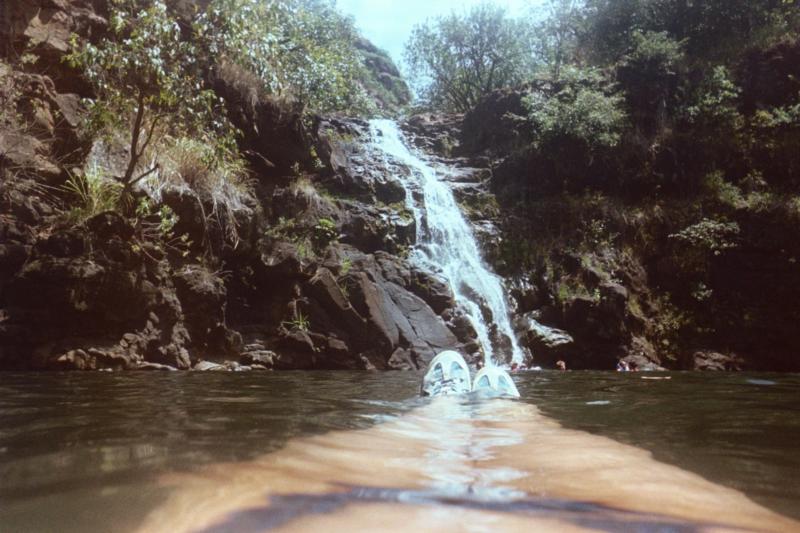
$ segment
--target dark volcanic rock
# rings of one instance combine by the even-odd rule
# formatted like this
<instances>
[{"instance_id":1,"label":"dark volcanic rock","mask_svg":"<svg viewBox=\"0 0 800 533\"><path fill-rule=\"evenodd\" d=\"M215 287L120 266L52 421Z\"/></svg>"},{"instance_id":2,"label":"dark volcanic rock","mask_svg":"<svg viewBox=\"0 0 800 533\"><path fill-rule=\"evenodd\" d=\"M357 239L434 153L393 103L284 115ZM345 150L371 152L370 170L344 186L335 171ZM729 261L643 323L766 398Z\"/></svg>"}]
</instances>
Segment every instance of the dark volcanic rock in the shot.
<instances>
[{"instance_id":1,"label":"dark volcanic rock","mask_svg":"<svg viewBox=\"0 0 800 533\"><path fill-rule=\"evenodd\" d=\"M244 136L240 144L244 153L248 155L253 166L262 175L276 177L291 175L293 166L297 165L301 168L313 169L313 159L310 152L311 140L302 120L303 104L297 101L289 99L281 99L264 93L259 80L239 66L226 62L217 66L212 84L214 91L224 99L231 120Z\"/></svg>"},{"instance_id":2,"label":"dark volcanic rock","mask_svg":"<svg viewBox=\"0 0 800 533\"><path fill-rule=\"evenodd\" d=\"M725 354L708 350L701 350L695 352L689 356L684 358L683 367L689 370L716 371L741 371L745 366L745 361L740 357L735 354Z\"/></svg>"},{"instance_id":3,"label":"dark volcanic rock","mask_svg":"<svg viewBox=\"0 0 800 533\"><path fill-rule=\"evenodd\" d=\"M526 92L516 89L498 89L490 94L464 116L461 135L462 143L466 152L482 152L486 150L496 152L509 152L518 147L524 142L528 127L527 122L523 119L527 114L527 110L522 102Z\"/></svg>"}]
</instances>

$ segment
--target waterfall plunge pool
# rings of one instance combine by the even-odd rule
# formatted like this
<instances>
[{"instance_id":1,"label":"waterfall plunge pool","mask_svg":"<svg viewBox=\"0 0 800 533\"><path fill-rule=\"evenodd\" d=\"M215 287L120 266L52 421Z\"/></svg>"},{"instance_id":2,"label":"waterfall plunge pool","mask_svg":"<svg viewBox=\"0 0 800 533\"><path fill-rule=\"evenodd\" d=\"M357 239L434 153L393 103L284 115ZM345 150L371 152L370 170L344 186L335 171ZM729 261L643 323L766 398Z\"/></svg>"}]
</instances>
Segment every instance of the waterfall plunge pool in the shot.
<instances>
[{"instance_id":1,"label":"waterfall plunge pool","mask_svg":"<svg viewBox=\"0 0 800 533\"><path fill-rule=\"evenodd\" d=\"M729 516L750 529L797 530L797 522L781 522L772 512L800 518L800 453L800 415L795 407L800 387L799 375L670 373L671 380L643 380L641 374L588 372L515 374L522 400L442 405L417 398L419 376L412 373L293 372L268 374L210 373L134 373L4 374L0 385L0 529L6 531L132 531L305 529L326 526L365 530L377 524L442 529L463 523L446 522L447 517L459 516L478 530L504 525L511 529L537 521L542 529L569 530L603 526L602 530L696 530Z\"/></svg>"}]
</instances>

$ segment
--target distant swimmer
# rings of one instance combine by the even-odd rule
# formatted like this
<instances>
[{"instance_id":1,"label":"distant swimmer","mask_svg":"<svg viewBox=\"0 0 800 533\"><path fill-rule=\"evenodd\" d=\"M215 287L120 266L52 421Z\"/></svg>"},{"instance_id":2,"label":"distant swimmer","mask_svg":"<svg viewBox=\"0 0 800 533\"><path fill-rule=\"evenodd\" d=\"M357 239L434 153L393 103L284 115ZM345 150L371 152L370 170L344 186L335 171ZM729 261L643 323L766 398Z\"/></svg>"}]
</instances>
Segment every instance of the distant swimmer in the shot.
<instances>
[{"instance_id":1,"label":"distant swimmer","mask_svg":"<svg viewBox=\"0 0 800 533\"><path fill-rule=\"evenodd\" d=\"M559 360L556 362L556 366L558 370L562 371L566 371L568 369L564 360Z\"/></svg>"},{"instance_id":2,"label":"distant swimmer","mask_svg":"<svg viewBox=\"0 0 800 533\"><path fill-rule=\"evenodd\" d=\"M617 362L616 371L619 372L627 372L631 370L629 365L627 361L621 359Z\"/></svg>"}]
</instances>

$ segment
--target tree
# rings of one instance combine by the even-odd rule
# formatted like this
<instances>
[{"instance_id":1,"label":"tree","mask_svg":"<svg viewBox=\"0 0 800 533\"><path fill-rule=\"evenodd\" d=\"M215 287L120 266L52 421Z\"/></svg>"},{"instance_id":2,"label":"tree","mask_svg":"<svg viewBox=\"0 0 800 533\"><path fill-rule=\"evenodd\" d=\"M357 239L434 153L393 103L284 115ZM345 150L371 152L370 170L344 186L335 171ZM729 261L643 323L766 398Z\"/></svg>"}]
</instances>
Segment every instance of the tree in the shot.
<instances>
[{"instance_id":1,"label":"tree","mask_svg":"<svg viewBox=\"0 0 800 533\"><path fill-rule=\"evenodd\" d=\"M318 112L340 111L357 109L364 105L365 95L358 82L362 75L363 64L355 45L358 35L352 21L337 10L332 0L213 0L194 23L195 39L207 47L206 55L218 63L223 60L232 61L258 77L266 93L281 96L290 96Z\"/></svg>"},{"instance_id":2,"label":"tree","mask_svg":"<svg viewBox=\"0 0 800 533\"><path fill-rule=\"evenodd\" d=\"M129 156L124 175L117 177L123 186L123 196L130 192L134 185L157 170L157 166L142 168L145 152L156 142L158 137L169 129L191 130L196 126L205 129L209 124L226 125L215 112L216 100L212 92L203 88L195 46L189 41L183 40L178 22L170 15L165 4L160 0L154 0L143 6L134 0L117 0L112 3L109 23L110 37L95 45L89 43L78 46L77 41L73 40L73 51L67 58L73 66L81 68L94 89L96 98L91 104L96 123L117 126L130 131Z\"/></svg>"},{"instance_id":3,"label":"tree","mask_svg":"<svg viewBox=\"0 0 800 533\"><path fill-rule=\"evenodd\" d=\"M656 134L664 128L675 111L684 59L683 43L673 39L665 32L645 32L635 31L632 35L632 46L629 52L625 54L617 64L617 80L625 91L634 122L641 130L651 136Z\"/></svg>"},{"instance_id":4,"label":"tree","mask_svg":"<svg viewBox=\"0 0 800 533\"><path fill-rule=\"evenodd\" d=\"M485 3L475 7L464 16L453 14L415 27L405 49L405 58L413 85L423 100L429 105L460 112L468 111L484 96L496 88L520 84L532 71L533 51L529 37L529 28L526 22L510 19L504 9Z\"/></svg>"},{"instance_id":5,"label":"tree","mask_svg":"<svg viewBox=\"0 0 800 533\"><path fill-rule=\"evenodd\" d=\"M619 142L625 124L626 115L623 109L623 98L598 70L592 69L580 69L569 67L564 69L562 78L552 92L532 91L524 100L534 132L534 147L539 149L569 142L579 144L584 152L593 152L598 149L615 147Z\"/></svg>"},{"instance_id":6,"label":"tree","mask_svg":"<svg viewBox=\"0 0 800 533\"><path fill-rule=\"evenodd\" d=\"M580 2L576 0L550 0L548 7L548 17L534 27L534 46L537 59L542 65L547 76L556 82L560 77L563 66L574 60L577 49L579 31L583 20Z\"/></svg>"},{"instance_id":7,"label":"tree","mask_svg":"<svg viewBox=\"0 0 800 533\"><path fill-rule=\"evenodd\" d=\"M586 31L581 38L582 47L597 61L615 62L632 46L635 32L665 32L672 38L686 43L686 51L695 58L714 63L736 58L743 49L795 32L800 18L800 3L796 0L707 0L690 2L686 0L585 0Z\"/></svg>"}]
</instances>

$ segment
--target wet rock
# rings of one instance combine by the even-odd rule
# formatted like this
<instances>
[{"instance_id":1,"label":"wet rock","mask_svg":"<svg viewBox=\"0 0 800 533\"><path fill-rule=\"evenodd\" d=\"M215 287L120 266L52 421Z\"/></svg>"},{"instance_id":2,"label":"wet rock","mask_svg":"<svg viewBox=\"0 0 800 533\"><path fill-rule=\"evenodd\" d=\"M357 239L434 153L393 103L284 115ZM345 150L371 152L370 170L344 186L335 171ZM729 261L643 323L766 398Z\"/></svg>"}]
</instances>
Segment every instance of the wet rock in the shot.
<instances>
[{"instance_id":1,"label":"wet rock","mask_svg":"<svg viewBox=\"0 0 800 533\"><path fill-rule=\"evenodd\" d=\"M741 371L745 365L744 359L735 354L726 354L709 350L699 350L684 359L682 366L690 370L711 371Z\"/></svg>"},{"instance_id":2,"label":"wet rock","mask_svg":"<svg viewBox=\"0 0 800 533\"><path fill-rule=\"evenodd\" d=\"M177 371L178 368L168 365L149 362L142 362L134 365L131 369L133 370L156 371Z\"/></svg>"},{"instance_id":3,"label":"wet rock","mask_svg":"<svg viewBox=\"0 0 800 533\"><path fill-rule=\"evenodd\" d=\"M224 365L207 361L200 361L192 367L192 370L197 371L226 371L229 369Z\"/></svg>"},{"instance_id":4,"label":"wet rock","mask_svg":"<svg viewBox=\"0 0 800 533\"><path fill-rule=\"evenodd\" d=\"M284 241L270 242L262 251L261 258L261 263L271 278L278 279L291 279L297 277L303 277L303 272L306 265L305 259L299 252L296 244Z\"/></svg>"},{"instance_id":5,"label":"wet rock","mask_svg":"<svg viewBox=\"0 0 800 533\"><path fill-rule=\"evenodd\" d=\"M510 294L513 300L516 304L516 312L523 314L528 313L543 306L547 302L546 297L539 288L537 284L527 277L519 277L512 279L510 285Z\"/></svg>"},{"instance_id":6,"label":"wet rock","mask_svg":"<svg viewBox=\"0 0 800 533\"><path fill-rule=\"evenodd\" d=\"M398 212L393 207L376 207L353 201L345 201L340 203L346 210L342 226L341 242L354 246L363 251L369 253L381 251L396 253L402 248L414 243L416 235L416 224L413 218L408 213Z\"/></svg>"},{"instance_id":7,"label":"wet rock","mask_svg":"<svg viewBox=\"0 0 800 533\"><path fill-rule=\"evenodd\" d=\"M257 366L265 369L269 369L273 368L275 361L278 357L276 353L270 350L262 349L251 349L245 348L245 349L240 358L240 363L244 365L249 365L255 368Z\"/></svg>"},{"instance_id":8,"label":"wet rock","mask_svg":"<svg viewBox=\"0 0 800 533\"><path fill-rule=\"evenodd\" d=\"M355 310L347 299L333 274L327 268L320 268L309 283L309 293L328 313L330 317L346 331L358 331L365 326L365 321Z\"/></svg>"},{"instance_id":9,"label":"wet rock","mask_svg":"<svg viewBox=\"0 0 800 533\"><path fill-rule=\"evenodd\" d=\"M454 334L459 341L463 343L477 343L477 333L467 314L459 305L453 308L447 310L441 315L448 327Z\"/></svg>"},{"instance_id":10,"label":"wet rock","mask_svg":"<svg viewBox=\"0 0 800 533\"><path fill-rule=\"evenodd\" d=\"M569 353L575 349L575 342L572 336L565 331L542 324L537 321L533 312L521 316L517 323L518 330L522 333L525 344L531 351L536 363L551 366L558 360L563 358Z\"/></svg>"},{"instance_id":11,"label":"wet rock","mask_svg":"<svg viewBox=\"0 0 800 533\"><path fill-rule=\"evenodd\" d=\"M436 314L441 314L447 309L452 308L455 304L454 296L448 282L443 276L431 273L418 269L412 269L411 276L410 290L425 301L432 308Z\"/></svg>"},{"instance_id":12,"label":"wet rock","mask_svg":"<svg viewBox=\"0 0 800 533\"><path fill-rule=\"evenodd\" d=\"M391 298L395 308L390 305L386 307L388 314L393 317L397 330L407 342L413 346L419 358L427 363L439 351L456 348L459 344L456 338L444 323L422 299L395 284L387 283L387 292ZM406 323L410 326L411 330L406 329Z\"/></svg>"},{"instance_id":13,"label":"wet rock","mask_svg":"<svg viewBox=\"0 0 800 533\"><path fill-rule=\"evenodd\" d=\"M391 355L387 363L389 368L396 370L413 370L421 367L416 359L413 351L405 348L398 347Z\"/></svg>"},{"instance_id":14,"label":"wet rock","mask_svg":"<svg viewBox=\"0 0 800 533\"><path fill-rule=\"evenodd\" d=\"M416 146L430 153L434 153L446 157L451 157L460 152L460 127L462 115L455 114L449 115L429 113L423 113L412 116L402 125L405 131Z\"/></svg>"},{"instance_id":15,"label":"wet rock","mask_svg":"<svg viewBox=\"0 0 800 533\"><path fill-rule=\"evenodd\" d=\"M55 358L54 364L58 368L66 370L96 370L96 360L84 351L85 350L77 349L68 352Z\"/></svg>"},{"instance_id":16,"label":"wet rock","mask_svg":"<svg viewBox=\"0 0 800 533\"><path fill-rule=\"evenodd\" d=\"M292 330L283 330L277 344L277 352L278 356L275 360L275 369L309 369L313 367L317 350L308 332L296 328Z\"/></svg>"}]
</instances>

